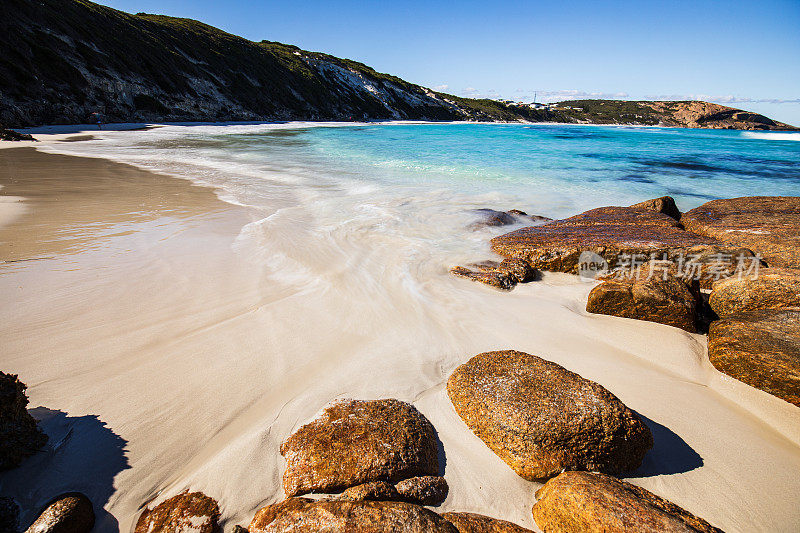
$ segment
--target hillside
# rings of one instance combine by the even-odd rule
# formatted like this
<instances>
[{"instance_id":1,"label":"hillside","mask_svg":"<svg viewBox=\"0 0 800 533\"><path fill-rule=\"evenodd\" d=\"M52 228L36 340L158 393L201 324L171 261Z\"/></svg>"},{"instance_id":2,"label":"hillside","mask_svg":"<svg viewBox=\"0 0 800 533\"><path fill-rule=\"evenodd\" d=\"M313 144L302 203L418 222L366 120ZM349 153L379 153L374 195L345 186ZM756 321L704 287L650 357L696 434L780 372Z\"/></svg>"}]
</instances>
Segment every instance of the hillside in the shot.
<instances>
[{"instance_id":1,"label":"hillside","mask_svg":"<svg viewBox=\"0 0 800 533\"><path fill-rule=\"evenodd\" d=\"M3 0L0 4L0 123L8 127L87 122L92 113L101 113L107 122L294 120L444 120L630 123L680 125L691 127L738 127L748 129L784 129L789 127L762 116L716 106L711 113L681 111L682 102L572 101L574 107L586 106L584 111L563 108L539 109L493 101L462 98L433 91L391 75L379 73L364 64L271 41L253 42L194 20L147 14L132 15L83 0ZM692 102L699 109L716 104Z\"/></svg>"}]
</instances>

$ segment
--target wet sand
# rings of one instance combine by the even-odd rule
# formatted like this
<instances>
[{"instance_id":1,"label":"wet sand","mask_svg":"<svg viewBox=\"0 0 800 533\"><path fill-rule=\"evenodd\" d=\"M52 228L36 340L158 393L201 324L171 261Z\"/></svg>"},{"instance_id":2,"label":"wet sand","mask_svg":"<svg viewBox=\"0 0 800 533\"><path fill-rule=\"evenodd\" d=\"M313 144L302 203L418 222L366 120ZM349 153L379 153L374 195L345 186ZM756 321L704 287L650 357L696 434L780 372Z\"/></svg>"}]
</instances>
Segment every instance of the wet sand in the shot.
<instances>
[{"instance_id":1,"label":"wet sand","mask_svg":"<svg viewBox=\"0 0 800 533\"><path fill-rule=\"evenodd\" d=\"M706 362L705 338L661 325L584 313L590 287L570 276L554 274L505 294L447 275L446 264L426 288L431 304L421 308L388 278L373 285L343 269L330 284L277 278L266 266L271 251L242 248L241 227L264 216L220 201L210 189L103 160L41 154L32 148L0 150L0 261L0 370L19 374L29 387L30 407L51 438L47 449L0 478L0 494L14 496L23 507L23 527L39 506L61 492L79 490L103 508L96 532L130 531L143 505L187 489L200 490L220 501L226 530L248 522L259 506L282 499L280 442L333 398L395 398L412 402L433 422L442 443L450 495L437 511L476 511L536 529L529 512L539 485L519 478L462 423L449 402L443 385L454 368L482 350L512 348L543 356L604 385L649 421L656 443L641 469L628 478L728 531L798 531L800 520L794 497L800 490L800 415L795 407L720 375ZM298 244L297 257L321 271L335 259L304 239L300 220L296 233L279 237Z\"/></svg>"}]
</instances>

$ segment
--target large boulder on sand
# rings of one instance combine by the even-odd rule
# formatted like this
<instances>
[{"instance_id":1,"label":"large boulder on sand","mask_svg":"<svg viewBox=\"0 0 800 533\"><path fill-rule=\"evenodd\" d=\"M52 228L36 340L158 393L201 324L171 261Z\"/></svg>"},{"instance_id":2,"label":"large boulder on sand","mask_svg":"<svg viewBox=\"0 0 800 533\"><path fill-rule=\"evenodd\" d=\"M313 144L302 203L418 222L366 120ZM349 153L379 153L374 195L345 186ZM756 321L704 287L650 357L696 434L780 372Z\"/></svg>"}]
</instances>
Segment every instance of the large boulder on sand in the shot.
<instances>
[{"instance_id":1,"label":"large boulder on sand","mask_svg":"<svg viewBox=\"0 0 800 533\"><path fill-rule=\"evenodd\" d=\"M554 363L523 352L507 350L479 354L455 370L448 380L447 391L455 409L470 429L518 474L528 480L545 479L566 470L593 470L615 473L636 469L653 443L652 435L640 418L604 387Z\"/></svg>"},{"instance_id":2,"label":"large boulder on sand","mask_svg":"<svg viewBox=\"0 0 800 533\"><path fill-rule=\"evenodd\" d=\"M91 501L85 495L78 493L69 493L59 497L49 504L32 525L27 529L25 533L89 533L95 524L95 515Z\"/></svg>"},{"instance_id":3,"label":"large boulder on sand","mask_svg":"<svg viewBox=\"0 0 800 533\"><path fill-rule=\"evenodd\" d=\"M683 214L681 222L687 230L714 238L723 242L749 248L761 255L769 267L779 267L800 268L800 197L743 197L741 198L713 200Z\"/></svg>"},{"instance_id":4,"label":"large boulder on sand","mask_svg":"<svg viewBox=\"0 0 800 533\"><path fill-rule=\"evenodd\" d=\"M760 310L734 315L712 322L709 330L708 347L709 359L718 370L741 381L785 400L800 407L800 308L793 309Z\"/></svg>"},{"instance_id":5,"label":"large boulder on sand","mask_svg":"<svg viewBox=\"0 0 800 533\"><path fill-rule=\"evenodd\" d=\"M486 516L474 513L462 512L448 512L441 515L456 527L459 533L533 533L532 530L527 529L507 521L496 519Z\"/></svg>"},{"instance_id":6,"label":"large boulder on sand","mask_svg":"<svg viewBox=\"0 0 800 533\"><path fill-rule=\"evenodd\" d=\"M533 267L542 270L577 273L581 254L588 251L595 253L607 262L611 268L628 257L635 255L646 257L656 256L675 260L686 253L687 248L702 245L718 244L716 239L684 231L676 220L666 215L650 210L621 207L601 207L566 219L554 221L544 225L527 227L494 238L491 242L493 250L504 257L523 259Z\"/></svg>"},{"instance_id":7,"label":"large boulder on sand","mask_svg":"<svg viewBox=\"0 0 800 533\"><path fill-rule=\"evenodd\" d=\"M600 473L578 472L566 472L547 482L536 494L538 500L531 511L538 526L546 533L689 533L693 532L712 533L722 533L722 531L680 507L642 488Z\"/></svg>"},{"instance_id":8,"label":"large boulder on sand","mask_svg":"<svg viewBox=\"0 0 800 533\"><path fill-rule=\"evenodd\" d=\"M213 499L200 492L184 492L163 502L152 509L146 509L140 516L133 533L181 533L190 531L194 533L220 533L219 521L220 513L218 503Z\"/></svg>"},{"instance_id":9,"label":"large boulder on sand","mask_svg":"<svg viewBox=\"0 0 800 533\"><path fill-rule=\"evenodd\" d=\"M664 196L658 198L652 199L632 205L631 208L649 210L664 214L676 220L680 220L681 214L673 198L669 196Z\"/></svg>"},{"instance_id":10,"label":"large boulder on sand","mask_svg":"<svg viewBox=\"0 0 800 533\"><path fill-rule=\"evenodd\" d=\"M26 385L19 380L16 375L0 372L0 471L16 467L27 456L31 455L45 445L48 439L46 435L40 431L35 420L27 411L28 400L25 394Z\"/></svg>"},{"instance_id":11,"label":"large boulder on sand","mask_svg":"<svg viewBox=\"0 0 800 533\"><path fill-rule=\"evenodd\" d=\"M410 404L392 398L372 401L345 400L336 402L324 409L319 417L299 429L282 444L280 452L286 458L287 466L283 479L284 491L288 497L311 492L332 492L372 481L386 481L395 482L414 476L437 475L439 470L437 440L434 428L426 418Z\"/></svg>"},{"instance_id":12,"label":"large boulder on sand","mask_svg":"<svg viewBox=\"0 0 800 533\"><path fill-rule=\"evenodd\" d=\"M760 309L776 309L800 307L800 270L780 268L768 268L759 270L756 274L745 277L732 277L715 282L709 300L710 306L720 317L724 317Z\"/></svg>"},{"instance_id":13,"label":"large boulder on sand","mask_svg":"<svg viewBox=\"0 0 800 533\"><path fill-rule=\"evenodd\" d=\"M391 532L414 533L458 533L455 527L437 514L421 506L403 502L369 501L315 500L295 497L260 509L254 517L248 529L250 533L281 533L289 531L300 533L335 532L380 533Z\"/></svg>"},{"instance_id":14,"label":"large boulder on sand","mask_svg":"<svg viewBox=\"0 0 800 533\"><path fill-rule=\"evenodd\" d=\"M684 282L673 277L653 277L649 279L617 279L606 281L593 288L589 295L586 308L588 312L649 321L665 324L691 332L696 332L696 313L697 305L696 296L692 294Z\"/></svg>"}]
</instances>

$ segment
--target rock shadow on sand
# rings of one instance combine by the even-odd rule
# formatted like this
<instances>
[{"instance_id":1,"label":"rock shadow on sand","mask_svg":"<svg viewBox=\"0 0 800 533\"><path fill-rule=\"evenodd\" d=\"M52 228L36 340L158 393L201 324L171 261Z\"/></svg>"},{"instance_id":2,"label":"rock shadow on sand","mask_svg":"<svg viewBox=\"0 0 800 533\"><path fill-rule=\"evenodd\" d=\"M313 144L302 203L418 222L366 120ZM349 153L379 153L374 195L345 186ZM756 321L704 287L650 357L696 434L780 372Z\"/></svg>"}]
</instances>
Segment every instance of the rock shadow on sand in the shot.
<instances>
[{"instance_id":1,"label":"rock shadow on sand","mask_svg":"<svg viewBox=\"0 0 800 533\"><path fill-rule=\"evenodd\" d=\"M654 440L654 446L646 455L640 467L629 473L624 477L647 477L685 473L703 466L704 462L701 456L687 443L682 438L667 427L637 413L650 430Z\"/></svg>"},{"instance_id":2,"label":"rock shadow on sand","mask_svg":"<svg viewBox=\"0 0 800 533\"><path fill-rule=\"evenodd\" d=\"M65 493L80 492L88 496L92 502L96 518L95 533L119 532L119 525L116 519L103 508L114 491L114 478L120 471L130 468L125 449L127 442L108 428L97 416L91 415L74 417L60 411L39 407L29 410L30 414L39 421L39 426L49 437L48 443L41 451L25 460L19 467L0 474L0 495L14 498L21 509L19 524L23 531L36 519L40 511L56 497Z\"/></svg>"}]
</instances>

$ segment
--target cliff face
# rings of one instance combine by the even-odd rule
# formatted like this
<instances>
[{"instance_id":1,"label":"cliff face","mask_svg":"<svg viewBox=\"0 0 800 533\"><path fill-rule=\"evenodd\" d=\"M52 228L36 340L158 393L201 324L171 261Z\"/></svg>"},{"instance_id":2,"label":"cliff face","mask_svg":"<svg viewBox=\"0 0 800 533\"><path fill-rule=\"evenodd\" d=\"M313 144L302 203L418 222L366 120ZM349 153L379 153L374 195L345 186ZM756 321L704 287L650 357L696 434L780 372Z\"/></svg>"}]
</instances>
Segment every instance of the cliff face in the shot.
<instances>
[{"instance_id":1,"label":"cliff face","mask_svg":"<svg viewBox=\"0 0 800 533\"><path fill-rule=\"evenodd\" d=\"M132 15L83 0L1 0L0 5L0 123L9 127L86 122L93 113L100 113L107 122L291 120L451 120L667 124L694 127L735 127L766 129L787 127L762 116L700 102L676 103L702 106L702 110L678 113L671 102L606 102L610 105L600 113L570 109L535 109L488 100L469 99L438 93L390 75L379 73L364 64L271 41L252 42L194 20L146 14ZM629 106L647 104L647 122L625 111ZM706 112L704 106L713 106L714 112Z\"/></svg>"}]
</instances>

